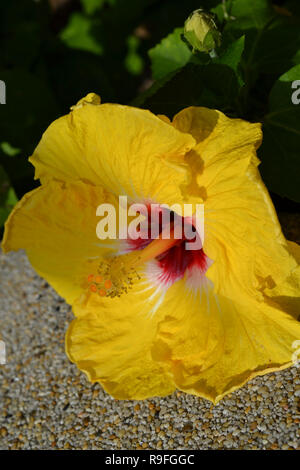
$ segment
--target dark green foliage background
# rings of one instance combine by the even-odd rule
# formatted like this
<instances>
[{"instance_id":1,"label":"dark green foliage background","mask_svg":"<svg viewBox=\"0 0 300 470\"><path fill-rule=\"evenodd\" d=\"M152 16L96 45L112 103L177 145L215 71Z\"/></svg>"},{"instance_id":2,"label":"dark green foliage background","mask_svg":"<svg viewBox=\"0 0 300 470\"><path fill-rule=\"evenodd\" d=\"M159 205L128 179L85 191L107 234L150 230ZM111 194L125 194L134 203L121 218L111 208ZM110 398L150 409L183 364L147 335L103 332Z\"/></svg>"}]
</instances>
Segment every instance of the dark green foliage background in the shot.
<instances>
[{"instance_id":1,"label":"dark green foliage background","mask_svg":"<svg viewBox=\"0 0 300 470\"><path fill-rule=\"evenodd\" d=\"M116 102L143 107L170 117L184 107L194 105L217 108L232 116L263 122L264 140L259 152L262 175L277 205L296 211L300 207L293 201L300 202L299 170L300 166L300 105L293 105L291 83L300 78L300 0L283 1L253 0L187 0L25 0L11 0L0 4L0 79L5 81L7 104L0 106L0 225L2 225L17 199L39 183L33 182L33 169L27 161L46 128L53 120L69 111L69 107L90 91L100 94L103 102ZM215 59L204 53L193 55L181 38L184 21L193 10L201 7L214 12L223 38Z\"/></svg>"}]
</instances>

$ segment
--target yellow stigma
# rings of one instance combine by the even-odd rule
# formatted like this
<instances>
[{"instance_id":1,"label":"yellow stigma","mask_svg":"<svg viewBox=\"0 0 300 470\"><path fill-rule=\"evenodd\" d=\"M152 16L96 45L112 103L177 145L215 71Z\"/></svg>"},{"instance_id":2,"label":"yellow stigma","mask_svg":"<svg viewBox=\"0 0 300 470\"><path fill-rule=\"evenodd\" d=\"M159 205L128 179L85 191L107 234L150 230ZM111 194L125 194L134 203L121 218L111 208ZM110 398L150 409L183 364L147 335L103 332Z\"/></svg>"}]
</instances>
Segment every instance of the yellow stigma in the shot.
<instances>
[{"instance_id":1,"label":"yellow stigma","mask_svg":"<svg viewBox=\"0 0 300 470\"><path fill-rule=\"evenodd\" d=\"M106 296L112 297L119 296L125 292L126 294L136 280L141 279L136 269L146 262L155 258L169 249L181 240L174 238L174 225L170 229L170 234L168 231L168 238L164 238L165 232L162 232L159 237L150 242L144 249L134 251L127 254L118 256L104 260L98 268L98 275L92 278L94 283L97 276L105 279L104 286L99 289L98 293L103 296L105 290Z\"/></svg>"}]
</instances>

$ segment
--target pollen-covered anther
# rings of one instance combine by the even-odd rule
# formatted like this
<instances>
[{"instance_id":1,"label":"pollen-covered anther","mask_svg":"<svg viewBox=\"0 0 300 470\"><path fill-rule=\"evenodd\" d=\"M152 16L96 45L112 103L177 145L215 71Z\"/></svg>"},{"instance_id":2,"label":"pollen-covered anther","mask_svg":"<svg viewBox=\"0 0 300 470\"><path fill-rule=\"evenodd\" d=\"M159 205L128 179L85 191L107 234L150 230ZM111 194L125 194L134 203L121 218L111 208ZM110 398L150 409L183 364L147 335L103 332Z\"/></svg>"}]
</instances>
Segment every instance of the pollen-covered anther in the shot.
<instances>
[{"instance_id":1,"label":"pollen-covered anther","mask_svg":"<svg viewBox=\"0 0 300 470\"><path fill-rule=\"evenodd\" d=\"M99 294L101 296L107 296L109 289L111 289L112 285L112 283L109 279L105 279L102 275L98 274L89 274L87 278L87 284L90 291L90 292Z\"/></svg>"},{"instance_id":2,"label":"pollen-covered anther","mask_svg":"<svg viewBox=\"0 0 300 470\"><path fill-rule=\"evenodd\" d=\"M109 279L108 279L104 281L104 285L105 289L110 289L112 286L112 281Z\"/></svg>"},{"instance_id":3,"label":"pollen-covered anther","mask_svg":"<svg viewBox=\"0 0 300 470\"><path fill-rule=\"evenodd\" d=\"M129 261L132 261L132 255L125 255L123 256L111 258L104 260L98 268L99 277L100 275L103 280L101 291L98 295L112 297L120 296L128 292L128 291L133 285L136 280L140 279L139 275ZM133 257L136 259L136 256Z\"/></svg>"}]
</instances>

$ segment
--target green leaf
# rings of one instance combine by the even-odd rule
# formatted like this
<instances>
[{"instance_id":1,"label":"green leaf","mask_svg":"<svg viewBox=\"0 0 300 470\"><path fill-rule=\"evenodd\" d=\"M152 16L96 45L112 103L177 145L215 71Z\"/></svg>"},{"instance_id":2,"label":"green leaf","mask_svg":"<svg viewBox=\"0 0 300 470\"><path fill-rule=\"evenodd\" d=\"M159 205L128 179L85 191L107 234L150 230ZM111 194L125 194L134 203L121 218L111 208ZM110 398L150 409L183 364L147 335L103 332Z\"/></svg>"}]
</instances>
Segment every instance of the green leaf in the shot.
<instances>
[{"instance_id":1,"label":"green leaf","mask_svg":"<svg viewBox=\"0 0 300 470\"><path fill-rule=\"evenodd\" d=\"M80 0L84 11L87 14L93 14L102 8L105 3L105 0Z\"/></svg>"},{"instance_id":2,"label":"green leaf","mask_svg":"<svg viewBox=\"0 0 300 470\"><path fill-rule=\"evenodd\" d=\"M211 61L209 55L201 53L193 55L190 50L180 38L182 29L178 28L158 45L149 52L152 62L153 74L157 81L151 88L137 98L132 104L136 106L148 107L156 112L172 115L184 107L192 105L215 107L233 113L237 103L240 88L243 84L239 67L244 48L244 36L232 42L227 40L222 47L218 50L219 56ZM164 102L166 107L164 111Z\"/></svg>"},{"instance_id":3,"label":"green leaf","mask_svg":"<svg viewBox=\"0 0 300 470\"><path fill-rule=\"evenodd\" d=\"M130 105L136 107L146 107L143 105L147 102L151 101L152 97L156 95L159 91L162 88L178 73L180 69L176 70L178 71L172 72L160 80L159 81L155 81L152 86L145 91L140 94L134 99L130 102Z\"/></svg>"},{"instance_id":4,"label":"green leaf","mask_svg":"<svg viewBox=\"0 0 300 470\"><path fill-rule=\"evenodd\" d=\"M133 75L140 75L143 70L144 66L144 62L138 50L140 45L140 40L136 37L134 35L130 35L127 40L128 48L128 52L125 59L125 65L127 70Z\"/></svg>"},{"instance_id":5,"label":"green leaf","mask_svg":"<svg viewBox=\"0 0 300 470\"><path fill-rule=\"evenodd\" d=\"M292 88L292 82L300 79L300 65L297 65L281 76L276 82L271 91L269 98L269 110L264 119L264 123L263 127L264 135L263 143L260 149L259 154L262 161L261 167L262 175L266 183L271 190L283 196L300 202L299 171L300 173L300 157L299 153L300 143L300 104L293 104L292 99L292 95L296 90Z\"/></svg>"},{"instance_id":6,"label":"green leaf","mask_svg":"<svg viewBox=\"0 0 300 470\"><path fill-rule=\"evenodd\" d=\"M103 54L103 47L99 41L95 37L93 31L95 27L100 28L100 24L98 25L89 17L75 11L71 16L67 25L60 34L60 37L63 43L67 45L68 47L92 52L99 55Z\"/></svg>"},{"instance_id":7,"label":"green leaf","mask_svg":"<svg viewBox=\"0 0 300 470\"><path fill-rule=\"evenodd\" d=\"M243 36L238 39L230 44L229 44L227 48L221 52L219 57L213 59L213 62L217 64L223 64L228 66L237 74L238 81L241 86L244 84L240 71L240 65L245 43L245 36Z\"/></svg>"},{"instance_id":8,"label":"green leaf","mask_svg":"<svg viewBox=\"0 0 300 470\"><path fill-rule=\"evenodd\" d=\"M2 227L12 209L17 202L17 197L14 190L11 185L8 176L4 170L0 165L0 227Z\"/></svg>"},{"instance_id":9,"label":"green leaf","mask_svg":"<svg viewBox=\"0 0 300 470\"><path fill-rule=\"evenodd\" d=\"M225 34L232 34L235 38L246 33L245 52L245 63L246 73L257 79L260 73L272 74L273 73L279 75L297 63L297 53L300 48L300 29L298 20L291 16L286 16L278 14L275 9L270 6L270 2L266 0L233 0L229 18L224 29Z\"/></svg>"},{"instance_id":10,"label":"green leaf","mask_svg":"<svg viewBox=\"0 0 300 470\"><path fill-rule=\"evenodd\" d=\"M229 14L229 23L231 28L234 29L244 30L253 29L253 28L259 30L263 29L274 14L272 9L268 0L233 0L225 2L228 7L227 13Z\"/></svg>"},{"instance_id":11,"label":"green leaf","mask_svg":"<svg viewBox=\"0 0 300 470\"><path fill-rule=\"evenodd\" d=\"M155 80L160 80L172 72L181 68L187 64L192 55L192 53L184 41L182 41L181 36L183 29L177 27L174 31L148 52L151 60L152 71L152 75Z\"/></svg>"},{"instance_id":12,"label":"green leaf","mask_svg":"<svg viewBox=\"0 0 300 470\"><path fill-rule=\"evenodd\" d=\"M0 147L3 153L9 156L13 157L16 155L20 154L21 150L21 149L13 147L9 142L1 142L0 145Z\"/></svg>"},{"instance_id":13,"label":"green leaf","mask_svg":"<svg viewBox=\"0 0 300 470\"><path fill-rule=\"evenodd\" d=\"M257 43L253 54L252 61L257 69L262 73L269 74L275 74L279 75L294 65L299 64L300 44L300 29L299 24L291 24L289 19L284 17L279 19L262 33Z\"/></svg>"},{"instance_id":14,"label":"green leaf","mask_svg":"<svg viewBox=\"0 0 300 470\"><path fill-rule=\"evenodd\" d=\"M206 65L187 64L184 68L164 78L164 83L157 82L143 97L139 99L138 105L149 109L155 113L160 114L166 114L171 117L183 108L190 106L205 106L219 109L230 114L235 114L236 103L240 88L234 71L228 66L224 64L218 64L210 63Z\"/></svg>"},{"instance_id":15,"label":"green leaf","mask_svg":"<svg viewBox=\"0 0 300 470\"><path fill-rule=\"evenodd\" d=\"M271 8L268 0L233 0L226 2L228 14L227 15L223 33L224 37L239 38L243 35L245 35L244 53L246 74L249 75L249 68L253 75L257 72L253 70L255 61L263 35L276 16L275 11Z\"/></svg>"}]
</instances>

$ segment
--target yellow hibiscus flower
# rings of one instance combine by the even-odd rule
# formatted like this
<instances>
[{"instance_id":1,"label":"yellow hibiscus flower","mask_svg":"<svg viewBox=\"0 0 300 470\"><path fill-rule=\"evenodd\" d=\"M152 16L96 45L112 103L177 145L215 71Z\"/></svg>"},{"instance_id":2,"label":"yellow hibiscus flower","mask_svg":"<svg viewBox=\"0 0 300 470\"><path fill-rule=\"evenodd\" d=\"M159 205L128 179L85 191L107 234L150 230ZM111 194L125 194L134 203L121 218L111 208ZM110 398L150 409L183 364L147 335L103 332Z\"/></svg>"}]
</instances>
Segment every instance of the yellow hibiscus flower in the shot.
<instances>
[{"instance_id":1,"label":"yellow hibiscus flower","mask_svg":"<svg viewBox=\"0 0 300 470\"><path fill-rule=\"evenodd\" d=\"M106 391L118 399L142 399L153 396L165 396L178 389L216 402L254 377L292 365L293 343L300 339L299 306L299 245L285 241L271 201L257 169L259 162L255 152L262 138L260 125L229 118L218 111L200 107L192 107L182 110L171 122L164 116L156 116L145 110L114 104L102 104L96 95L90 94L73 107L71 113L57 120L47 129L30 160L42 185L25 195L7 220L2 247L4 251L25 249L32 265L72 306L75 317L66 335L66 350L69 358L94 382L100 382ZM127 195L130 201L172 205L201 202L205 204L205 238L199 250L186 251L184 238L165 245L163 240L99 240L96 234L97 218L96 209L102 203L112 203L118 212L118 195ZM130 285L129 272L137 254L139 262ZM116 277L105 279L109 269Z\"/></svg>"}]
</instances>

